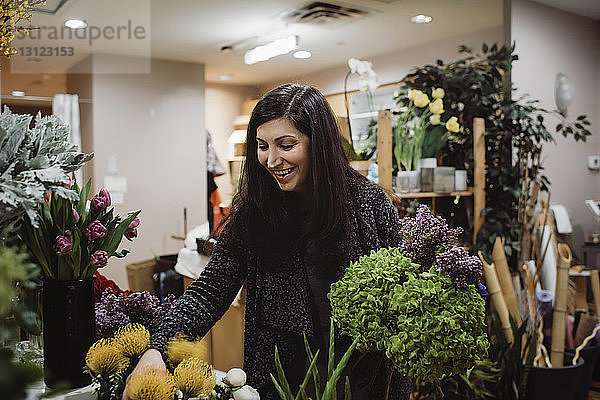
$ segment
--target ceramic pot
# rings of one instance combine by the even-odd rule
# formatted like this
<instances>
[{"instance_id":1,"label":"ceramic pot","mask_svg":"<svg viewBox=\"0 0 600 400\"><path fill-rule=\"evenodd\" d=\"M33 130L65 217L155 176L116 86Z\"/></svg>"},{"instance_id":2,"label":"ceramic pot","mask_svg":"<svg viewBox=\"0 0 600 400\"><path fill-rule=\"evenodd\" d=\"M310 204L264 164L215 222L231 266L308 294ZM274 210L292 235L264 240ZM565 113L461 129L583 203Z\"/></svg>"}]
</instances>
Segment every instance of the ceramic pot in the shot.
<instances>
[{"instance_id":1,"label":"ceramic pot","mask_svg":"<svg viewBox=\"0 0 600 400\"><path fill-rule=\"evenodd\" d=\"M575 399L578 387L582 383L585 363L583 357L579 357L576 365L572 365L573 354L566 353L564 359L564 366L551 368L530 366L529 373L527 378L526 397L529 400L556 400Z\"/></svg>"}]
</instances>

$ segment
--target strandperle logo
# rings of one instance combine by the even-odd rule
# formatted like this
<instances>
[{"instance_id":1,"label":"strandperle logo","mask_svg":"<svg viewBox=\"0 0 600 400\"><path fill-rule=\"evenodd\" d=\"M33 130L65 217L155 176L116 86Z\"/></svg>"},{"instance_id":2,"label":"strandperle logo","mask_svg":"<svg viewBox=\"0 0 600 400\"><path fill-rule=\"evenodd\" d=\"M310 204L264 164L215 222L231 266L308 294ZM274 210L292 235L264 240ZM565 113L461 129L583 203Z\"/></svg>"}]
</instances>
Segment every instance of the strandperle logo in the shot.
<instances>
[{"instance_id":1,"label":"strandperle logo","mask_svg":"<svg viewBox=\"0 0 600 400\"><path fill-rule=\"evenodd\" d=\"M106 40L143 40L147 39L147 29L142 25L135 24L132 20L127 20L127 24L117 25L96 26L91 25L83 29L72 29L65 26L46 26L32 27L28 28L26 32L19 32L16 37L17 40L58 40L62 41L67 40L83 40L87 41L88 45L92 46L94 41L105 39Z\"/></svg>"}]
</instances>

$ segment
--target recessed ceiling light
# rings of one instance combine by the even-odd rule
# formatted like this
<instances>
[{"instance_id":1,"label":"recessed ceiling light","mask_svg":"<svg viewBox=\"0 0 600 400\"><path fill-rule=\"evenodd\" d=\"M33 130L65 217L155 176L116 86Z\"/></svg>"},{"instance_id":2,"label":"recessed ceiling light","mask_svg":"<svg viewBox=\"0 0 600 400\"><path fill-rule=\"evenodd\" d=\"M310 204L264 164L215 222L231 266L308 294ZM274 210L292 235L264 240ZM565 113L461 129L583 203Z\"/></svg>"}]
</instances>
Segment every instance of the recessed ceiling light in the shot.
<instances>
[{"instance_id":1,"label":"recessed ceiling light","mask_svg":"<svg viewBox=\"0 0 600 400\"><path fill-rule=\"evenodd\" d=\"M414 23L420 24L429 23L432 21L432 17L427 15L422 14L418 14L410 18L410 21Z\"/></svg>"},{"instance_id":2,"label":"recessed ceiling light","mask_svg":"<svg viewBox=\"0 0 600 400\"><path fill-rule=\"evenodd\" d=\"M25 92L23 91L14 90L13 92L12 90L12 96L18 97L22 97L25 96Z\"/></svg>"},{"instance_id":3,"label":"recessed ceiling light","mask_svg":"<svg viewBox=\"0 0 600 400\"><path fill-rule=\"evenodd\" d=\"M294 58L301 59L306 59L311 57L312 55L310 51L302 50L298 51L296 51L293 55Z\"/></svg>"},{"instance_id":4,"label":"recessed ceiling light","mask_svg":"<svg viewBox=\"0 0 600 400\"><path fill-rule=\"evenodd\" d=\"M66 21L65 21L64 25L72 29L83 29L87 27L87 22L77 19L70 19Z\"/></svg>"},{"instance_id":5,"label":"recessed ceiling light","mask_svg":"<svg viewBox=\"0 0 600 400\"><path fill-rule=\"evenodd\" d=\"M219 80L223 81L227 81L232 80L232 75L230 74L224 74L219 76Z\"/></svg>"}]
</instances>

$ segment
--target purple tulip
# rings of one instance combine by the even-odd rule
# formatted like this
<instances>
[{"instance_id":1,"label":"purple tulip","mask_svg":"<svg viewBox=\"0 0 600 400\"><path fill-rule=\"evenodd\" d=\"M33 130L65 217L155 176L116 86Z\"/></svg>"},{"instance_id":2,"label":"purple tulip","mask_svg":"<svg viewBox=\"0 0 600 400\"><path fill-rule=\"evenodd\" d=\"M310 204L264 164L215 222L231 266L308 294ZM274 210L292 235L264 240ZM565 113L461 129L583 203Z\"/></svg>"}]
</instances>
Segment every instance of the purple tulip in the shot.
<instances>
[{"instance_id":1,"label":"purple tulip","mask_svg":"<svg viewBox=\"0 0 600 400\"><path fill-rule=\"evenodd\" d=\"M105 235L107 229L103 226L99 220L96 220L92 222L84 229L84 234L88 240L89 241L95 240L101 238Z\"/></svg>"},{"instance_id":2,"label":"purple tulip","mask_svg":"<svg viewBox=\"0 0 600 400\"><path fill-rule=\"evenodd\" d=\"M58 235L55 239L53 247L53 251L58 255L63 256L70 252L72 248L72 243L69 237L61 235Z\"/></svg>"},{"instance_id":3,"label":"purple tulip","mask_svg":"<svg viewBox=\"0 0 600 400\"><path fill-rule=\"evenodd\" d=\"M138 227L140 223L140 222L139 218L135 217L131 222L128 227L128 229L134 229Z\"/></svg>"},{"instance_id":4,"label":"purple tulip","mask_svg":"<svg viewBox=\"0 0 600 400\"><path fill-rule=\"evenodd\" d=\"M108 255L106 251L102 250L97 250L91 255L90 259L90 263L93 267L97 268L101 268L106 266L108 261Z\"/></svg>"},{"instance_id":5,"label":"purple tulip","mask_svg":"<svg viewBox=\"0 0 600 400\"><path fill-rule=\"evenodd\" d=\"M131 241L138 236L138 234L137 229L133 228L135 229L128 229L124 234L125 238L126 238Z\"/></svg>"},{"instance_id":6,"label":"purple tulip","mask_svg":"<svg viewBox=\"0 0 600 400\"><path fill-rule=\"evenodd\" d=\"M111 200L110 193L105 189L101 189L99 193L95 195L91 202L91 204L93 208L96 212L100 212L105 210L105 209L111 205Z\"/></svg>"},{"instance_id":7,"label":"purple tulip","mask_svg":"<svg viewBox=\"0 0 600 400\"><path fill-rule=\"evenodd\" d=\"M78 223L79 219L79 215L77 211L73 208L73 210L72 208L73 214L75 218L75 223Z\"/></svg>"}]
</instances>

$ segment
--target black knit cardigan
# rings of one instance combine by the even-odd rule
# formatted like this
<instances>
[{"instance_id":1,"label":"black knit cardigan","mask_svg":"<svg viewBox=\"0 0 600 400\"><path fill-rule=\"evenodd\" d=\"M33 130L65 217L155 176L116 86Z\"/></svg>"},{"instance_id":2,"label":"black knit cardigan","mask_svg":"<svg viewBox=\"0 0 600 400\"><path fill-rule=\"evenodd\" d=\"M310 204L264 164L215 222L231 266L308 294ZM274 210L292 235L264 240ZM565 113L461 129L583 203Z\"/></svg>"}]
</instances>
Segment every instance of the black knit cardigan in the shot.
<instances>
[{"instance_id":1,"label":"black knit cardigan","mask_svg":"<svg viewBox=\"0 0 600 400\"><path fill-rule=\"evenodd\" d=\"M313 327L310 292L304 258L298 253L280 256L278 260L266 259L257 255L252 249L232 246L235 240L219 240L205 269L176 302L164 319L160 329L151 337L151 347L164 354L164 348L169 339L178 332L194 337L203 337L227 310L243 283L247 278L244 342L244 369L248 375L248 383L258 390L263 400L278 399L269 375L275 374L274 359L274 349L277 344L284 370L298 363L304 364L306 358L302 341L302 332L312 337ZM350 231L346 241L348 251L347 258L338 268L337 279L341 278L350 261L356 261L361 256L383 247L397 246L400 242L398 214L380 187L366 182L353 182L350 194L355 210ZM389 399L404 400L409 398L410 385L407 379L396 376ZM380 372L374 384L380 389L386 384L387 372L381 364L375 364L365 374L371 374L378 365ZM274 262L281 266L274 270L260 267ZM381 397L372 394L367 397L373 400ZM354 400L364 396L353 396ZM224 235L228 234L226 226Z\"/></svg>"}]
</instances>

